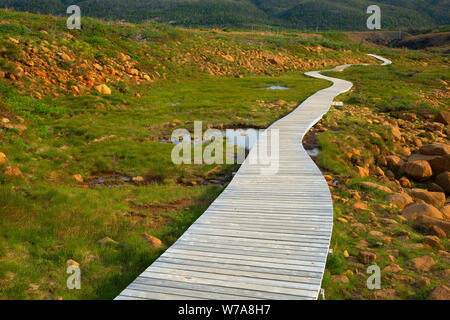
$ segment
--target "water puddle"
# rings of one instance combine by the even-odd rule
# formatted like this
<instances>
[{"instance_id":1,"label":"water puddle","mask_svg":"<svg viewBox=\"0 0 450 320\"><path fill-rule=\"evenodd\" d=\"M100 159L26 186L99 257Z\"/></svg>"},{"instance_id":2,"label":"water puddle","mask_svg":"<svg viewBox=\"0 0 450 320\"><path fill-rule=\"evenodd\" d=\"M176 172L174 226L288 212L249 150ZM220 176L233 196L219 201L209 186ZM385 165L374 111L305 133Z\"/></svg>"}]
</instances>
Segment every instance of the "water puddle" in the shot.
<instances>
[{"instance_id":1,"label":"water puddle","mask_svg":"<svg viewBox=\"0 0 450 320\"><path fill-rule=\"evenodd\" d=\"M132 183L132 179L131 177L118 174L112 174L110 175L105 175L95 176L88 180L88 182L89 186L94 187L102 186L113 187L122 185L128 183Z\"/></svg>"},{"instance_id":2,"label":"water puddle","mask_svg":"<svg viewBox=\"0 0 450 320\"><path fill-rule=\"evenodd\" d=\"M239 148L243 148L249 151L258 140L259 136L259 130L255 129L229 129L227 130L219 130L221 135L225 141L229 142L234 141L234 145ZM203 140L198 138L194 138L187 134L179 139L171 137L170 139L160 139L159 142L162 143L167 143L177 145L185 141L186 141L194 145L207 144L211 142L215 139L215 134L205 136Z\"/></svg>"},{"instance_id":3,"label":"water puddle","mask_svg":"<svg viewBox=\"0 0 450 320\"><path fill-rule=\"evenodd\" d=\"M274 85L276 86L272 86L265 88L268 90L289 90L289 88L282 86Z\"/></svg>"},{"instance_id":4,"label":"water puddle","mask_svg":"<svg viewBox=\"0 0 450 320\"><path fill-rule=\"evenodd\" d=\"M312 148L314 149L306 150L306 151L310 157L317 157L321 150L318 148Z\"/></svg>"}]
</instances>

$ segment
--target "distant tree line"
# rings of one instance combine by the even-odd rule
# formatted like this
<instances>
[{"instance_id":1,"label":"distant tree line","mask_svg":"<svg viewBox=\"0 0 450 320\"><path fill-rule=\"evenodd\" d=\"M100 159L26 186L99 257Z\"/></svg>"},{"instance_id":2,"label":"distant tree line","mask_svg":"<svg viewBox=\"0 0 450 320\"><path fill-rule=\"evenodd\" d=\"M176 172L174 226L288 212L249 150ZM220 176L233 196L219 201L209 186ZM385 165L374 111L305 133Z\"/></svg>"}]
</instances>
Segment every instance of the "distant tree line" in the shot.
<instances>
[{"instance_id":1,"label":"distant tree line","mask_svg":"<svg viewBox=\"0 0 450 320\"><path fill-rule=\"evenodd\" d=\"M0 6L22 11L63 15L69 5L76 4L80 6L84 15L106 19L123 20L134 22L139 22L151 19L182 25L228 26L267 25L304 29L335 30L366 30L366 9L369 5L378 4L382 9L382 29L411 28L422 28L440 25L450 25L450 19L449 0L378 0L374 1L364 0L0 0Z\"/></svg>"}]
</instances>

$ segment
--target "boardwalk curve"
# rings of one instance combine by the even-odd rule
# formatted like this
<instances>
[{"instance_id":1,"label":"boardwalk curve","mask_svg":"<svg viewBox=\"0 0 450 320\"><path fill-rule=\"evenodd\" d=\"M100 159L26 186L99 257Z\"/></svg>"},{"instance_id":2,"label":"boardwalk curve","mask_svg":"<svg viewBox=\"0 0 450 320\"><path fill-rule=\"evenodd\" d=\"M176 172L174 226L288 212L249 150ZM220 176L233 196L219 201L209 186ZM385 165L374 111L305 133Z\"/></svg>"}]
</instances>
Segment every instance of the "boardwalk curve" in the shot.
<instances>
[{"instance_id":1,"label":"boardwalk curve","mask_svg":"<svg viewBox=\"0 0 450 320\"><path fill-rule=\"evenodd\" d=\"M351 89L352 83L348 81L324 76L318 71L304 73L311 77L329 80L334 84L330 87L319 91L307 99L293 112L271 125L268 129L278 129L281 142L279 152L279 171L273 175L261 175L259 166L250 164L247 158L226 189L191 227L146 270L119 295L115 300L164 299L178 300L191 299L214 299L227 300L250 299L317 299L320 289L329 247L333 224L333 208L329 188L322 174L303 148L301 141L306 132L327 113L335 97ZM371 55L387 65L390 61L379 56ZM345 65L332 70L340 71L351 65Z\"/></svg>"}]
</instances>

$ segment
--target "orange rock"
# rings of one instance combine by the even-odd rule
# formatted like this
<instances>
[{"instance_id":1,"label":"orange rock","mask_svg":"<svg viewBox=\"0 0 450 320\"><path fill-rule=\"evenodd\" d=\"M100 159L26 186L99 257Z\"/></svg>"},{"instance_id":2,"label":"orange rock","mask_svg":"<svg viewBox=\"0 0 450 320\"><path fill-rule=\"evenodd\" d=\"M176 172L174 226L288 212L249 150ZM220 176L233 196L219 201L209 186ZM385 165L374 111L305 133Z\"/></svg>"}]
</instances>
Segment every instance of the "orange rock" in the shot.
<instances>
[{"instance_id":1,"label":"orange rock","mask_svg":"<svg viewBox=\"0 0 450 320\"><path fill-rule=\"evenodd\" d=\"M162 241L159 239L155 237L148 234L142 234L142 238L146 241L151 248L159 248L163 246Z\"/></svg>"},{"instance_id":2,"label":"orange rock","mask_svg":"<svg viewBox=\"0 0 450 320\"><path fill-rule=\"evenodd\" d=\"M12 166L5 168L3 172L5 176L12 178L19 178L23 177L23 175L21 171L18 167Z\"/></svg>"}]
</instances>

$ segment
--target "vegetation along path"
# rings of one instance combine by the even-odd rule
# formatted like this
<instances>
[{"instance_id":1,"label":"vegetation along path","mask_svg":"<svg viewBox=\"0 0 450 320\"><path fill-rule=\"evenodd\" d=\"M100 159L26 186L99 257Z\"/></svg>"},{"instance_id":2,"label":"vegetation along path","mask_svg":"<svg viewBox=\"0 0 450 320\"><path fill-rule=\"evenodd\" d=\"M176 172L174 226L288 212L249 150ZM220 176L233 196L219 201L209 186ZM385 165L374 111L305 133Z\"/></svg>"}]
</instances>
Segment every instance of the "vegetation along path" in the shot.
<instances>
[{"instance_id":1,"label":"vegetation along path","mask_svg":"<svg viewBox=\"0 0 450 320\"><path fill-rule=\"evenodd\" d=\"M333 207L329 188L320 171L303 148L301 141L306 132L327 113L335 97L351 89L352 82L324 76L317 72L309 72L305 75L332 81L333 85L316 93L303 102L296 110L273 124L266 132L277 129L279 133L279 168L276 174L262 175L260 169L265 166L252 164L248 161L266 139L260 139L256 144L228 187L196 222L163 254L115 299L131 299L317 299L319 293L326 262L333 225ZM390 61L381 57L372 55L387 65ZM334 71L342 70L351 65L338 66Z\"/></svg>"}]
</instances>

